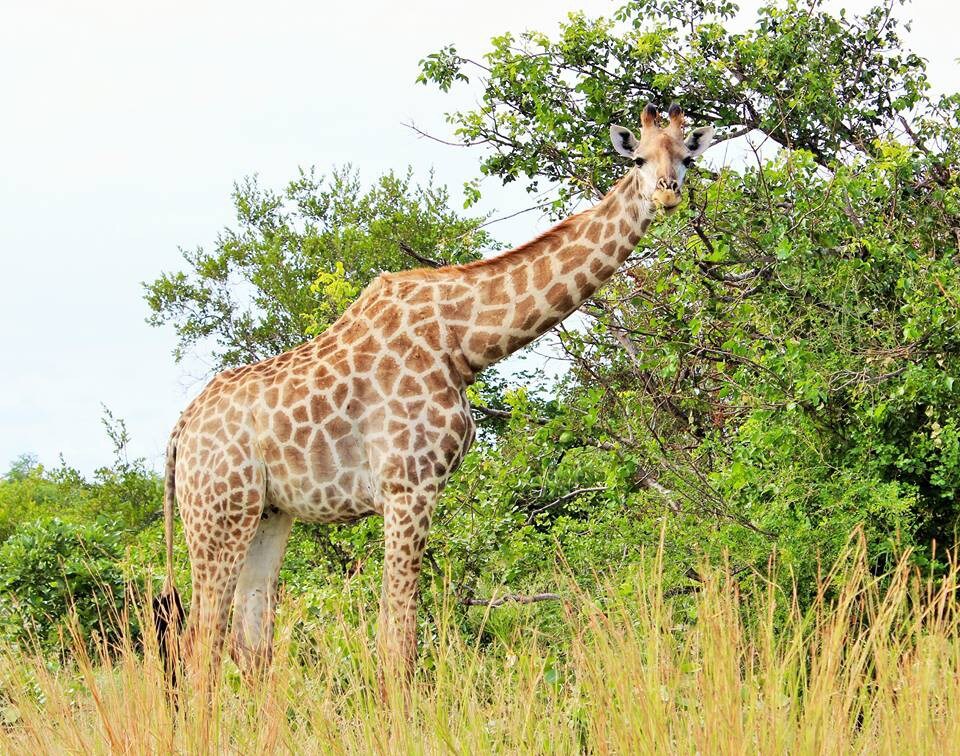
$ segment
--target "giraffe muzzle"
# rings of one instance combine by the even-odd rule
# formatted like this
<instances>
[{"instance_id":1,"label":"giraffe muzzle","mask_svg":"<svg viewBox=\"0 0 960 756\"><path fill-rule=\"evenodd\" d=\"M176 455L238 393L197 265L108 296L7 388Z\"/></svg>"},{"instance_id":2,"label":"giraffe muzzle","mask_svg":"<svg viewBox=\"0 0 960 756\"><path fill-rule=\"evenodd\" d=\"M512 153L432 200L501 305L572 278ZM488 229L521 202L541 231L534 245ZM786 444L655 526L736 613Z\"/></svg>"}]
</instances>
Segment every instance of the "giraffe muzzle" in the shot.
<instances>
[{"instance_id":1,"label":"giraffe muzzle","mask_svg":"<svg viewBox=\"0 0 960 756\"><path fill-rule=\"evenodd\" d=\"M653 193L652 198L654 205L667 211L673 210L679 205L681 198L680 192L669 189L659 189Z\"/></svg>"}]
</instances>

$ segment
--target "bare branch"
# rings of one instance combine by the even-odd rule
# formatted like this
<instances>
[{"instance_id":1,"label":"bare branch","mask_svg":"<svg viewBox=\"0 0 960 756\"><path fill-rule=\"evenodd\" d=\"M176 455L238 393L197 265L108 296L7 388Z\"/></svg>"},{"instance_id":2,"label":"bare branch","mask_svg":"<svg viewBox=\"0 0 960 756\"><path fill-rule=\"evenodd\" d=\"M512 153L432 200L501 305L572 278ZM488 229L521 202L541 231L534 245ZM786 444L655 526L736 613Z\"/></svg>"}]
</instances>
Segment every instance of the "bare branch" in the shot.
<instances>
[{"instance_id":1,"label":"bare branch","mask_svg":"<svg viewBox=\"0 0 960 756\"><path fill-rule=\"evenodd\" d=\"M440 268L448 264L442 260L435 260L422 255L414 250L410 245L400 239L397 243L402 251L423 265L434 268Z\"/></svg>"},{"instance_id":2,"label":"bare branch","mask_svg":"<svg viewBox=\"0 0 960 756\"><path fill-rule=\"evenodd\" d=\"M608 488L605 484L596 486L583 487L572 490L552 501L529 511L529 515L539 514L559 505L563 504L583 494L604 491Z\"/></svg>"},{"instance_id":3,"label":"bare branch","mask_svg":"<svg viewBox=\"0 0 960 756\"><path fill-rule=\"evenodd\" d=\"M541 209L541 205L533 205L499 217L492 218L477 225L476 229L483 228L518 216L532 211ZM466 233L471 233L474 229L472 229Z\"/></svg>"},{"instance_id":4,"label":"bare branch","mask_svg":"<svg viewBox=\"0 0 960 756\"><path fill-rule=\"evenodd\" d=\"M680 513L682 509L673 492L664 486L647 470L643 470L637 481L638 484L660 495L664 500L670 510L675 513Z\"/></svg>"},{"instance_id":5,"label":"bare branch","mask_svg":"<svg viewBox=\"0 0 960 756\"><path fill-rule=\"evenodd\" d=\"M512 418L514 413L512 411L493 408L470 403L471 409L488 417L507 419ZM550 422L548 418L540 416L528 416L524 418L533 423L540 425L544 425Z\"/></svg>"},{"instance_id":6,"label":"bare branch","mask_svg":"<svg viewBox=\"0 0 960 756\"><path fill-rule=\"evenodd\" d=\"M958 307L958 303L945 288L938 278L934 278L933 280L935 284L940 291L950 302L955 308Z\"/></svg>"},{"instance_id":7,"label":"bare branch","mask_svg":"<svg viewBox=\"0 0 960 756\"><path fill-rule=\"evenodd\" d=\"M923 142L913 130L905 117L901 113L898 117L906 133L914 145L925 154L930 155L930 151Z\"/></svg>"},{"instance_id":8,"label":"bare branch","mask_svg":"<svg viewBox=\"0 0 960 756\"><path fill-rule=\"evenodd\" d=\"M402 125L410 129L420 136L448 146L461 147L470 147L490 142L492 140L486 139L478 140L471 142L455 142L442 139L422 130L412 123L402 123Z\"/></svg>"},{"instance_id":9,"label":"bare branch","mask_svg":"<svg viewBox=\"0 0 960 756\"><path fill-rule=\"evenodd\" d=\"M864 225L862 221L853 209L849 196L845 194L844 199L843 211L846 216L857 229L862 231Z\"/></svg>"},{"instance_id":10,"label":"bare branch","mask_svg":"<svg viewBox=\"0 0 960 756\"><path fill-rule=\"evenodd\" d=\"M493 599L473 598L465 598L461 600L462 604L468 606L480 606L494 608L501 606L507 602L511 602L521 604L529 604L538 602L563 600L559 594L551 593L541 593L532 595L510 594L506 594L498 598Z\"/></svg>"}]
</instances>

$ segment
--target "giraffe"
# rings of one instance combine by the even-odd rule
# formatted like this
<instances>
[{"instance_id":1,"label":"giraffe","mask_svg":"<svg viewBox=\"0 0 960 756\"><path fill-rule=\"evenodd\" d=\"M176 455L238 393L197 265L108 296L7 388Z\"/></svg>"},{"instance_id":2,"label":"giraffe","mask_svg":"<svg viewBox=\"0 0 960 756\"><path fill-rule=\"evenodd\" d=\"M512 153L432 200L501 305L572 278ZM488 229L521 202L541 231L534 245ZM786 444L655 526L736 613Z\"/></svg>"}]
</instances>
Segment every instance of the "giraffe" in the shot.
<instances>
[{"instance_id":1,"label":"giraffe","mask_svg":"<svg viewBox=\"0 0 960 756\"><path fill-rule=\"evenodd\" d=\"M164 504L167 568L162 600L179 607L172 571L174 496L179 504L192 570L193 595L183 649L188 658L200 634L209 633L216 662L226 637L232 606L231 653L243 671L254 672L270 662L279 569L294 519L323 523L347 522L375 514L384 518L385 556L377 638L381 668L390 663L405 678L414 670L418 579L435 502L474 439L475 428L465 390L481 370L526 345L572 313L608 279L628 257L660 208L668 212L678 206L686 167L712 143L713 127L698 127L684 139L684 115L677 105L670 106L667 125L661 128L658 109L649 103L642 113L640 139L621 126L609 127L614 149L634 164L597 206L567 218L533 240L498 256L466 264L380 274L331 326L318 337L276 357L219 373L189 405L173 429L167 451Z\"/></svg>"}]
</instances>

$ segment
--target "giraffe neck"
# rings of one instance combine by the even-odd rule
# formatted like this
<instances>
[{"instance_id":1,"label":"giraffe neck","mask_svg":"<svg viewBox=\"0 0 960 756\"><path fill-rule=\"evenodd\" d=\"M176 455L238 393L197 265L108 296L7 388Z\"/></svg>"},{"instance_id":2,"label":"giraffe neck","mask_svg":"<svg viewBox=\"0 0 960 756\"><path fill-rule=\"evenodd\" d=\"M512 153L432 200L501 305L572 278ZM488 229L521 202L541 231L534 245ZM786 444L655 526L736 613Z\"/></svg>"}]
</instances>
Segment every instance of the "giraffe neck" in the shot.
<instances>
[{"instance_id":1,"label":"giraffe neck","mask_svg":"<svg viewBox=\"0 0 960 756\"><path fill-rule=\"evenodd\" d=\"M473 289L472 318L462 327L454 326L463 355L474 373L523 347L567 317L611 277L631 253L651 221L650 201L641 195L638 171L631 170L594 208L566 219L533 241L504 254L460 269Z\"/></svg>"}]
</instances>

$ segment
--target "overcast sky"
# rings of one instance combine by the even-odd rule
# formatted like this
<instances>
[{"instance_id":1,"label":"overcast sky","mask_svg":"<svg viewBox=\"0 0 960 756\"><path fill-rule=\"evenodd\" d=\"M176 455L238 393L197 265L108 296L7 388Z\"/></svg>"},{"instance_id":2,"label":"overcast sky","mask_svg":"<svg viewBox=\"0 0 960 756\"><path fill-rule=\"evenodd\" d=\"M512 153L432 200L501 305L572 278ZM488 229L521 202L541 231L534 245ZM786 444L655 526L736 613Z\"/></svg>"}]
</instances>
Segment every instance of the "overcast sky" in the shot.
<instances>
[{"instance_id":1,"label":"overcast sky","mask_svg":"<svg viewBox=\"0 0 960 756\"><path fill-rule=\"evenodd\" d=\"M111 460L110 445L100 424L101 402L126 421L132 436L131 452L159 468L167 436L183 406L204 385L206 367L200 362L173 363L174 331L147 327L141 283L182 266L178 248L211 244L218 231L233 221L230 197L234 181L256 172L265 186L282 187L301 166L353 163L366 179L411 163L421 177L431 168L454 190L474 175L479 155L418 138L401 124L411 121L441 135L447 132L442 113L472 103L468 89L449 96L415 84L418 59L449 42L474 57L487 50L489 37L507 30L552 30L569 9L608 15L618 3L602 0L487 0L477 3L369 0L346 3L288 0L256 3L195 0L158 3L51 0L4 0L0 5L0 387L0 473L19 455L29 452L51 466L62 452L67 463L87 472ZM919 0L898 13L915 19L910 44L930 61L930 74L938 90L959 90L956 37L960 14L948 0ZM484 209L506 212L523 207L523 196L488 185ZM520 242L544 226L544 220L528 216L495 232L506 241ZM859 0L843 4L852 10L867 6Z\"/></svg>"}]
</instances>

